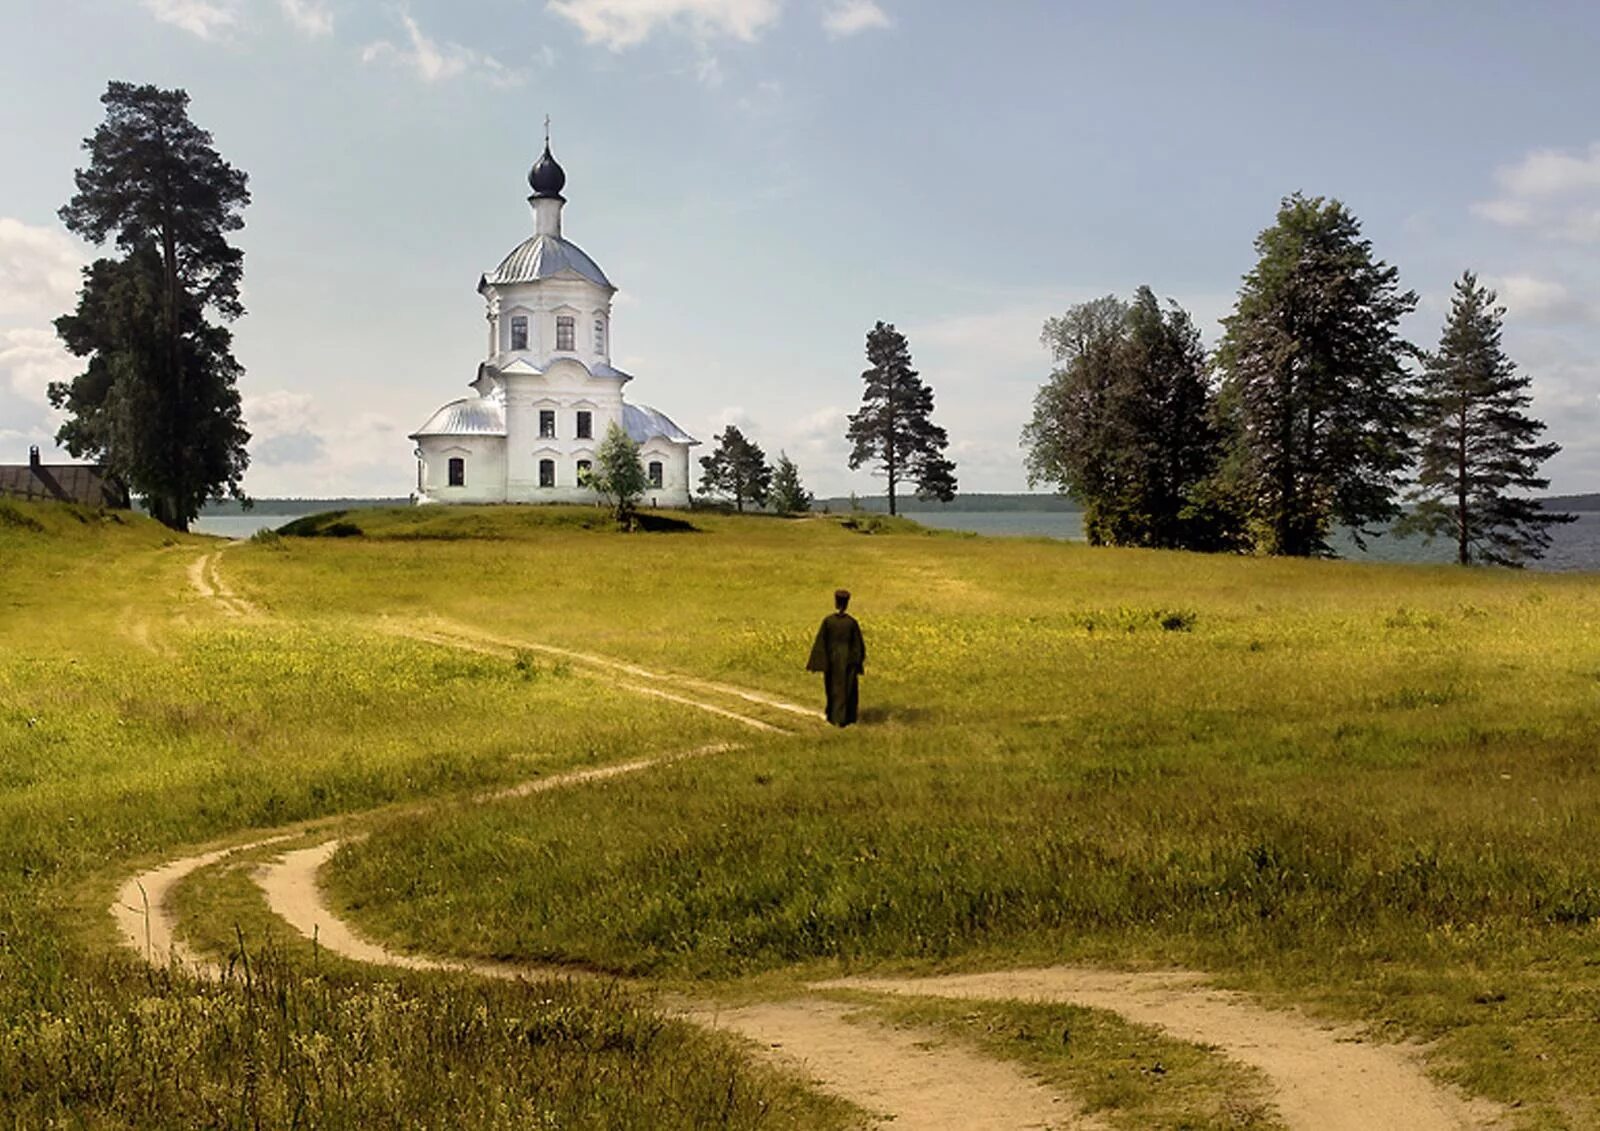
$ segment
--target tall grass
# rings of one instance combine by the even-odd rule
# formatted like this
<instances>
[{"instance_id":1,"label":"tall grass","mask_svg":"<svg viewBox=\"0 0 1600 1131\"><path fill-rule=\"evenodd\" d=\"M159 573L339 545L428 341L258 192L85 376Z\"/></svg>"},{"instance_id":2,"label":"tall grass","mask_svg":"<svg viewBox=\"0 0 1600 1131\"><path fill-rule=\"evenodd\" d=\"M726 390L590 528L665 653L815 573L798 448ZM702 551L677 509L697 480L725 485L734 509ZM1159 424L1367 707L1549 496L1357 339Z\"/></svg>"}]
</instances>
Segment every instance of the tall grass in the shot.
<instances>
[{"instance_id":1,"label":"tall grass","mask_svg":"<svg viewBox=\"0 0 1600 1131\"><path fill-rule=\"evenodd\" d=\"M612 986L484 986L428 977L376 982L364 975L309 969L277 952L239 954L227 984L200 985L174 972L149 973L114 942L107 910L116 886L134 868L215 838L422 797L456 795L659 748L663 734L683 743L732 735L733 724L618 691L555 665L519 669L514 662L412 642L337 619L228 621L189 590L185 572L210 543L172 536L147 520L12 503L0 532L0 1123L21 1127L838 1127L851 1113L748 1063L727 1043L666 1019L650 1000Z\"/></svg>"}]
</instances>

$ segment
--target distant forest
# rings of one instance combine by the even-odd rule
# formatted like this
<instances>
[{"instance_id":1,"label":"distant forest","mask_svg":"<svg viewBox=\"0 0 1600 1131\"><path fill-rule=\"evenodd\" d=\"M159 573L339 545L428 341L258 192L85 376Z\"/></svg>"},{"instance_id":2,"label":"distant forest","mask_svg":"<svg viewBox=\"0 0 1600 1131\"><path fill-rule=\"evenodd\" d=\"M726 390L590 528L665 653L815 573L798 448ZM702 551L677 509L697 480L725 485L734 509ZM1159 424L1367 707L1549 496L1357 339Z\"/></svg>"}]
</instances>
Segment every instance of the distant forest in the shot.
<instances>
[{"instance_id":1,"label":"distant forest","mask_svg":"<svg viewBox=\"0 0 1600 1131\"><path fill-rule=\"evenodd\" d=\"M1082 512L1082 506L1068 497L1051 493L975 493L959 495L948 503L912 498L899 499L898 509L904 513ZM410 505L407 497L377 498L256 498L251 514L297 516L330 510ZM1541 501L1548 510L1573 512L1600 512L1600 493L1543 497ZM813 505L813 510L840 513L852 510L851 496L818 498ZM237 515L246 513L238 501L229 500L206 505L203 516ZM855 499L855 508L868 513L886 513L888 500L882 496L866 496Z\"/></svg>"}]
</instances>

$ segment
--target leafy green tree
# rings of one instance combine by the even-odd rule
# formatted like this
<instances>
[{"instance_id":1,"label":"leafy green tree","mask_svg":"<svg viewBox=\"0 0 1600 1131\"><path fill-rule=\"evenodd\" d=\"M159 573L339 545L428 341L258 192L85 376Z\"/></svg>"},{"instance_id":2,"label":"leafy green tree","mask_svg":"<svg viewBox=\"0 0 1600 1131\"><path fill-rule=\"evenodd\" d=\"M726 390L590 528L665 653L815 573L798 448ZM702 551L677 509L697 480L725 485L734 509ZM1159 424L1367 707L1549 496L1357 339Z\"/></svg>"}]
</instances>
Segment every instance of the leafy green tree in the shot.
<instances>
[{"instance_id":1,"label":"leafy green tree","mask_svg":"<svg viewBox=\"0 0 1600 1131\"><path fill-rule=\"evenodd\" d=\"M810 512L814 501L812 493L806 490L801 481L797 465L787 457L786 452L781 452L774 472L772 486L767 500L778 514L801 514Z\"/></svg>"},{"instance_id":2,"label":"leafy green tree","mask_svg":"<svg viewBox=\"0 0 1600 1131\"><path fill-rule=\"evenodd\" d=\"M1081 304L1046 322L1041 338L1059 364L1035 397L1034 413L1022 436L1030 483L1050 482L1085 505L1085 532L1091 542L1171 548L1214 548L1223 541L1217 515L1202 502L1201 488L1216 469L1219 443L1209 417L1211 396L1201 338L1188 315L1174 303L1163 309L1149 287L1140 287L1131 305L1111 296Z\"/></svg>"},{"instance_id":3,"label":"leafy green tree","mask_svg":"<svg viewBox=\"0 0 1600 1131\"><path fill-rule=\"evenodd\" d=\"M1419 464L1416 489L1410 494L1417 506L1403 524L1432 536L1448 534L1455 539L1459 564L1479 562L1515 566L1541 557L1550 544L1549 525L1572 521L1574 516L1544 511L1537 499L1507 493L1544 490L1549 480L1538 475L1538 466L1561 450L1558 444L1536 442L1546 425L1524 413L1531 402L1530 381L1503 352L1501 342L1504 308L1496 305L1496 294L1479 284L1475 275L1466 271L1456 284L1452 307L1437 351L1428 357L1419 385Z\"/></svg>"},{"instance_id":4,"label":"leafy green tree","mask_svg":"<svg viewBox=\"0 0 1600 1131\"><path fill-rule=\"evenodd\" d=\"M908 341L892 325L879 321L867 336L866 353L871 366L861 375L866 385L861 410L850 416L846 438L854 445L848 463L852 470L869 461L878 464L886 478L889 514L896 514L897 486L906 480L915 483L917 496L948 501L954 497L957 487L954 464L943 455L949 441L944 429L931 422L935 395L912 367Z\"/></svg>"},{"instance_id":5,"label":"leafy green tree","mask_svg":"<svg viewBox=\"0 0 1600 1131\"><path fill-rule=\"evenodd\" d=\"M717 439L717 445L713 452L700 460L703 471L700 490L708 494L725 496L733 500L738 511L742 513L746 500L760 506L766 501L772 480L772 471L761 448L743 435L735 425L728 424Z\"/></svg>"},{"instance_id":6,"label":"leafy green tree","mask_svg":"<svg viewBox=\"0 0 1600 1131\"><path fill-rule=\"evenodd\" d=\"M231 355L231 334L207 315L230 321L244 314L238 295L243 257L226 237L243 226L242 211L249 201L246 176L220 159L208 134L189 121L187 93L113 81L102 98L107 119L85 143L90 163L75 173L76 193L59 214L68 228L96 245L114 236L122 258L100 258L86 270L76 312L57 320L57 330L70 352L88 359L84 374L49 387L50 401L70 415L57 437L75 456L96 459L144 499L157 519L183 531L207 499L243 496L241 481L249 459L236 382L243 371Z\"/></svg>"},{"instance_id":7,"label":"leafy green tree","mask_svg":"<svg viewBox=\"0 0 1600 1131\"><path fill-rule=\"evenodd\" d=\"M611 421L596 453L595 466L579 483L596 491L614 511L619 524L631 528L633 516L649 485L647 474L641 461L639 446L617 422Z\"/></svg>"},{"instance_id":8,"label":"leafy green tree","mask_svg":"<svg viewBox=\"0 0 1600 1131\"><path fill-rule=\"evenodd\" d=\"M1219 396L1220 416L1226 430L1225 493L1244 501L1251 540L1260 552L1299 556L1330 554L1327 536L1335 523L1355 527L1357 542L1400 513L1395 496L1411 456L1411 379L1404 364L1416 351L1398 335L1399 320L1416 306L1416 294L1399 289L1397 270L1375 259L1355 217L1339 202L1296 194L1283 201L1275 223L1255 240L1259 261L1245 280L1215 360L1223 376Z\"/></svg>"},{"instance_id":9,"label":"leafy green tree","mask_svg":"<svg viewBox=\"0 0 1600 1131\"><path fill-rule=\"evenodd\" d=\"M1126 442L1126 431L1115 407L1127 318L1127 304L1110 295L1071 307L1063 316L1046 320L1041 338L1059 365L1035 396L1032 418L1021 435L1030 485L1050 481L1083 504L1085 537L1097 546L1115 540L1114 522L1107 513L1120 488L1119 454Z\"/></svg>"}]
</instances>

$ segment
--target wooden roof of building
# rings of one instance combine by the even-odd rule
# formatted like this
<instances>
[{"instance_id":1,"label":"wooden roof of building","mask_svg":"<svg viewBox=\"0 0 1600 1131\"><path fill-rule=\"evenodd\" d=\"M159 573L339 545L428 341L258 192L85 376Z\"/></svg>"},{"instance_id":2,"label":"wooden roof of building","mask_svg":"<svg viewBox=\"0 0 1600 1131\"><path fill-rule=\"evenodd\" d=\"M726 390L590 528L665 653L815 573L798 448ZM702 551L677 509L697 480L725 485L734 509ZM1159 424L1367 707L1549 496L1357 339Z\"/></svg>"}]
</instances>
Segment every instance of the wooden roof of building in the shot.
<instances>
[{"instance_id":1,"label":"wooden roof of building","mask_svg":"<svg viewBox=\"0 0 1600 1131\"><path fill-rule=\"evenodd\" d=\"M101 468L82 464L47 464L40 462L35 448L30 454L30 463L17 465L0 465L0 497L69 502L96 507L126 508L130 505L128 493L119 481L105 474Z\"/></svg>"}]
</instances>

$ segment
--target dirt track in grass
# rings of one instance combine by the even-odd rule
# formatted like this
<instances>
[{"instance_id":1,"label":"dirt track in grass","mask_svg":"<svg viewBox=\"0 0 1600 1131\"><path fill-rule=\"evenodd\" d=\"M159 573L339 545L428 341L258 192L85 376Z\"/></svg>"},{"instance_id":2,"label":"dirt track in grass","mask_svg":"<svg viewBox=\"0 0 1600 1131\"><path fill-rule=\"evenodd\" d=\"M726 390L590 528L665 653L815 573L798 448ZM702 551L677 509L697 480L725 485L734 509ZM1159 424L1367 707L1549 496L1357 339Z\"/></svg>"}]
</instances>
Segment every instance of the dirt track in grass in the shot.
<instances>
[{"instance_id":1,"label":"dirt track in grass","mask_svg":"<svg viewBox=\"0 0 1600 1131\"><path fill-rule=\"evenodd\" d=\"M895 1128L933 1131L1104 1126L1079 1114L1071 1103L1011 1065L948 1043L928 1032L884 1026L820 994L845 990L866 994L994 1001L1052 1002L1101 1009L1217 1051L1263 1072L1271 1083L1270 1101L1289 1127L1309 1131L1440 1131L1501 1126L1505 1114L1488 1103L1466 1100L1429 1080L1413 1047L1368 1042L1355 1030L1324 1025L1299 1013L1266 1009L1242 995L1213 988L1201 975L1180 971L1150 973L1056 967L912 979L855 977L815 984L817 994L725 1010L690 1005L684 1017L747 1036L765 1057L797 1067L824 1089L851 1100ZM331 952L378 966L459 971L499 978L572 976L568 970L433 958L396 952L355 932L327 907L316 875L341 842L333 840L283 853L255 875L274 913ZM387 624L389 630L444 646L511 655L526 649L628 677L624 686L738 720L763 733L789 733L791 729L727 707L733 698L767 711L815 718L815 712L769 695L723 684L644 669L622 661L483 633L464 625ZM156 964L196 958L183 950L164 898L181 879L240 850L222 849L163 864L124 883L112 910L125 941ZM226 588L214 550L191 565L188 578L195 591L231 617L255 616L255 607ZM648 758L547 778L489 796L523 795L646 770L671 758ZM717 753L732 748L725 744L693 753Z\"/></svg>"}]
</instances>

